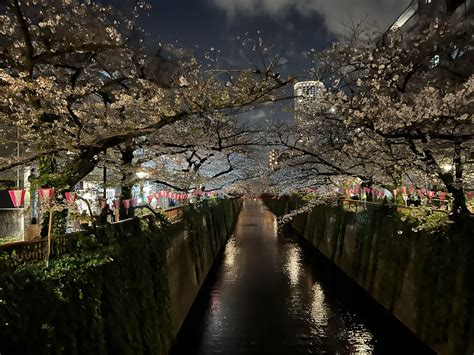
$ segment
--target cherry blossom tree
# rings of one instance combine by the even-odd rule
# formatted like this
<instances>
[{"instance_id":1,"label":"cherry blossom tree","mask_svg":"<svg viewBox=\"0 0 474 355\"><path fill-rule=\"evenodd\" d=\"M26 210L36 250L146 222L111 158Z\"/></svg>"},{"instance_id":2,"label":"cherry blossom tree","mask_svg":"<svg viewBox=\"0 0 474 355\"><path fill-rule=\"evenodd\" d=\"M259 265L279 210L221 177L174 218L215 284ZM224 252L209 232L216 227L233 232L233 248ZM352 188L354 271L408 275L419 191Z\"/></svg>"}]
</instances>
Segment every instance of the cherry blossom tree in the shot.
<instances>
[{"instance_id":1,"label":"cherry blossom tree","mask_svg":"<svg viewBox=\"0 0 474 355\"><path fill-rule=\"evenodd\" d=\"M472 168L469 164L473 151L474 142L473 115L474 69L473 42L473 20L466 19L455 23L435 24L419 32L411 33L392 31L379 36L359 28L357 34L344 37L327 50L320 53L313 53L313 77L322 83L315 101L306 100L295 114L297 127L293 132L281 131L277 133L277 142L291 150L286 160L286 168L291 170L298 169L300 176L304 176L314 185L314 179L323 180L328 176L345 175L358 177L370 183L388 183L399 187L402 181L409 181L420 186L433 179L440 180L452 197L454 216L468 214L464 193L466 174L472 174Z\"/></svg>"},{"instance_id":2,"label":"cherry blossom tree","mask_svg":"<svg viewBox=\"0 0 474 355\"><path fill-rule=\"evenodd\" d=\"M257 70L253 67L207 71L188 51L170 46L162 46L155 53L141 43L142 31L133 20L139 9L149 6L139 0L130 19L103 2L88 0L74 0L30 1L8 0L1 8L0 27L1 59L0 76L0 101L3 139L7 139L15 128L21 132L21 144L28 145L29 154L20 158L4 157L0 160L0 171L41 160L43 168L38 184L66 188L73 186L96 167L103 151L143 137L155 134L165 127L178 122L188 122L205 115L220 112L224 115L265 102L275 100L277 92L289 82L273 72L273 65ZM181 132L173 131L172 136L181 136Z\"/></svg>"}]
</instances>

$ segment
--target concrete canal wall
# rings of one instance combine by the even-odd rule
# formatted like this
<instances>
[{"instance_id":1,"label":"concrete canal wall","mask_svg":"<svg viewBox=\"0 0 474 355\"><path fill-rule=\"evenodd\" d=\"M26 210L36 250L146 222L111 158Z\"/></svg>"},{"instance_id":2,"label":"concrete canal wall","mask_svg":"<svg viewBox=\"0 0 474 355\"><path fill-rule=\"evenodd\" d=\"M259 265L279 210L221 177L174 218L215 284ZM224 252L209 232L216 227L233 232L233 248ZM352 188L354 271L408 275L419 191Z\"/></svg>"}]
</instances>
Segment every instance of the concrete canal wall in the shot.
<instances>
[{"instance_id":1,"label":"concrete canal wall","mask_svg":"<svg viewBox=\"0 0 474 355\"><path fill-rule=\"evenodd\" d=\"M214 261L232 233L241 205L241 200L221 200L211 203L205 202L197 208L192 206L185 208L183 220L166 229L160 228L156 218L136 218L107 228L94 237L87 236L77 241L77 250L52 261L48 270L40 264L30 265L13 272L0 272L0 354L166 354L171 345Z\"/></svg>"},{"instance_id":2,"label":"concrete canal wall","mask_svg":"<svg viewBox=\"0 0 474 355\"><path fill-rule=\"evenodd\" d=\"M357 212L350 212L341 207L316 206L311 212L295 217L292 221L290 227L295 234L305 239L360 286L374 299L403 323L421 340L439 354L474 354L474 220L470 219L461 224L455 225L443 233L414 232L411 225L401 220L396 211L381 207L375 207ZM280 215L294 208L295 200L270 200L266 203L272 211Z\"/></svg>"}]
</instances>

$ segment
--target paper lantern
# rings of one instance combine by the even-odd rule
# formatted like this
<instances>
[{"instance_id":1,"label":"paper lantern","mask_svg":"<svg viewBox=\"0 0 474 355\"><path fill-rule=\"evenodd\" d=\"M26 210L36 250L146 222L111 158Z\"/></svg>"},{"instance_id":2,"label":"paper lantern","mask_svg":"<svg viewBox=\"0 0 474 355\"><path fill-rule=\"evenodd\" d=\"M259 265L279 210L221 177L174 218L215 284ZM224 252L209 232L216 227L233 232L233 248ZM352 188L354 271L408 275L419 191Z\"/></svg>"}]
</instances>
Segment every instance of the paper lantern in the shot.
<instances>
[{"instance_id":1,"label":"paper lantern","mask_svg":"<svg viewBox=\"0 0 474 355\"><path fill-rule=\"evenodd\" d=\"M124 199L122 202L126 211L127 216L128 214L128 213L131 203L131 199Z\"/></svg>"},{"instance_id":2,"label":"paper lantern","mask_svg":"<svg viewBox=\"0 0 474 355\"><path fill-rule=\"evenodd\" d=\"M77 195L75 192L65 192L65 197L66 201L70 204L72 204L76 201Z\"/></svg>"},{"instance_id":3,"label":"paper lantern","mask_svg":"<svg viewBox=\"0 0 474 355\"><path fill-rule=\"evenodd\" d=\"M48 201L54 196L55 190L54 188L42 188L38 190L38 191L40 198L43 201Z\"/></svg>"},{"instance_id":4,"label":"paper lantern","mask_svg":"<svg viewBox=\"0 0 474 355\"><path fill-rule=\"evenodd\" d=\"M132 198L131 203L132 207L135 208L137 207L138 202L137 198Z\"/></svg>"},{"instance_id":5,"label":"paper lantern","mask_svg":"<svg viewBox=\"0 0 474 355\"><path fill-rule=\"evenodd\" d=\"M153 199L153 195L148 195L147 198L148 204L151 204Z\"/></svg>"},{"instance_id":6,"label":"paper lantern","mask_svg":"<svg viewBox=\"0 0 474 355\"><path fill-rule=\"evenodd\" d=\"M444 201L446 197L447 193L448 192L438 192L439 197L441 201Z\"/></svg>"},{"instance_id":7,"label":"paper lantern","mask_svg":"<svg viewBox=\"0 0 474 355\"><path fill-rule=\"evenodd\" d=\"M433 191L427 191L427 196L430 201L435 195L435 192Z\"/></svg>"},{"instance_id":8,"label":"paper lantern","mask_svg":"<svg viewBox=\"0 0 474 355\"><path fill-rule=\"evenodd\" d=\"M406 194L407 190L406 186L402 186L401 189L402 193L405 194Z\"/></svg>"},{"instance_id":9,"label":"paper lantern","mask_svg":"<svg viewBox=\"0 0 474 355\"><path fill-rule=\"evenodd\" d=\"M24 205L24 201L26 192L26 190L9 190L9 195L13 205L16 208L18 208Z\"/></svg>"}]
</instances>

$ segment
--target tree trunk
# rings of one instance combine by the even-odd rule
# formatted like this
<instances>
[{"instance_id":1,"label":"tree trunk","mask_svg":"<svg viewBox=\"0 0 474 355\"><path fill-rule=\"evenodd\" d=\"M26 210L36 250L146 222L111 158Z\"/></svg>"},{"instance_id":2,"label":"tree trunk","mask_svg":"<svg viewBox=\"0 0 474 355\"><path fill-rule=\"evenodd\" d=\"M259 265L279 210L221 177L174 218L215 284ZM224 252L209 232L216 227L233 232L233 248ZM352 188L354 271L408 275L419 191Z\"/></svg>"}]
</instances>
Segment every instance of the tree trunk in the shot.
<instances>
[{"instance_id":1,"label":"tree trunk","mask_svg":"<svg viewBox=\"0 0 474 355\"><path fill-rule=\"evenodd\" d=\"M133 154L134 150L134 149L131 143L127 143L123 149L121 149L121 164L122 168L121 189L121 200L132 199L132 192L134 176L134 171L130 168L132 164L134 156ZM127 212L122 202L120 209L120 219L132 218L134 215L134 208L130 207Z\"/></svg>"}]
</instances>

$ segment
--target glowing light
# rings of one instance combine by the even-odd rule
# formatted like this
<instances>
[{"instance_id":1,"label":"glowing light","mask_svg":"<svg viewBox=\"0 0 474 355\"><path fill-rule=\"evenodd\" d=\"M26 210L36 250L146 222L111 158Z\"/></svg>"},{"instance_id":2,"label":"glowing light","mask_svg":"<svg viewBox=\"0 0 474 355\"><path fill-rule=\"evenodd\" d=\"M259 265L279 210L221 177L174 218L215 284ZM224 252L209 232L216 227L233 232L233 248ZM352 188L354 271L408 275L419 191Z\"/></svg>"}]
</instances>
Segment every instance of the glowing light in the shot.
<instances>
[{"instance_id":1,"label":"glowing light","mask_svg":"<svg viewBox=\"0 0 474 355\"><path fill-rule=\"evenodd\" d=\"M145 170L141 170L137 172L136 175L139 179L144 179L148 177L149 177L149 176L148 172L144 171Z\"/></svg>"},{"instance_id":2,"label":"glowing light","mask_svg":"<svg viewBox=\"0 0 474 355\"><path fill-rule=\"evenodd\" d=\"M448 172L450 172L453 168L454 167L450 164L448 163L444 163L446 164L442 164L441 167L442 170L447 173Z\"/></svg>"}]
</instances>

